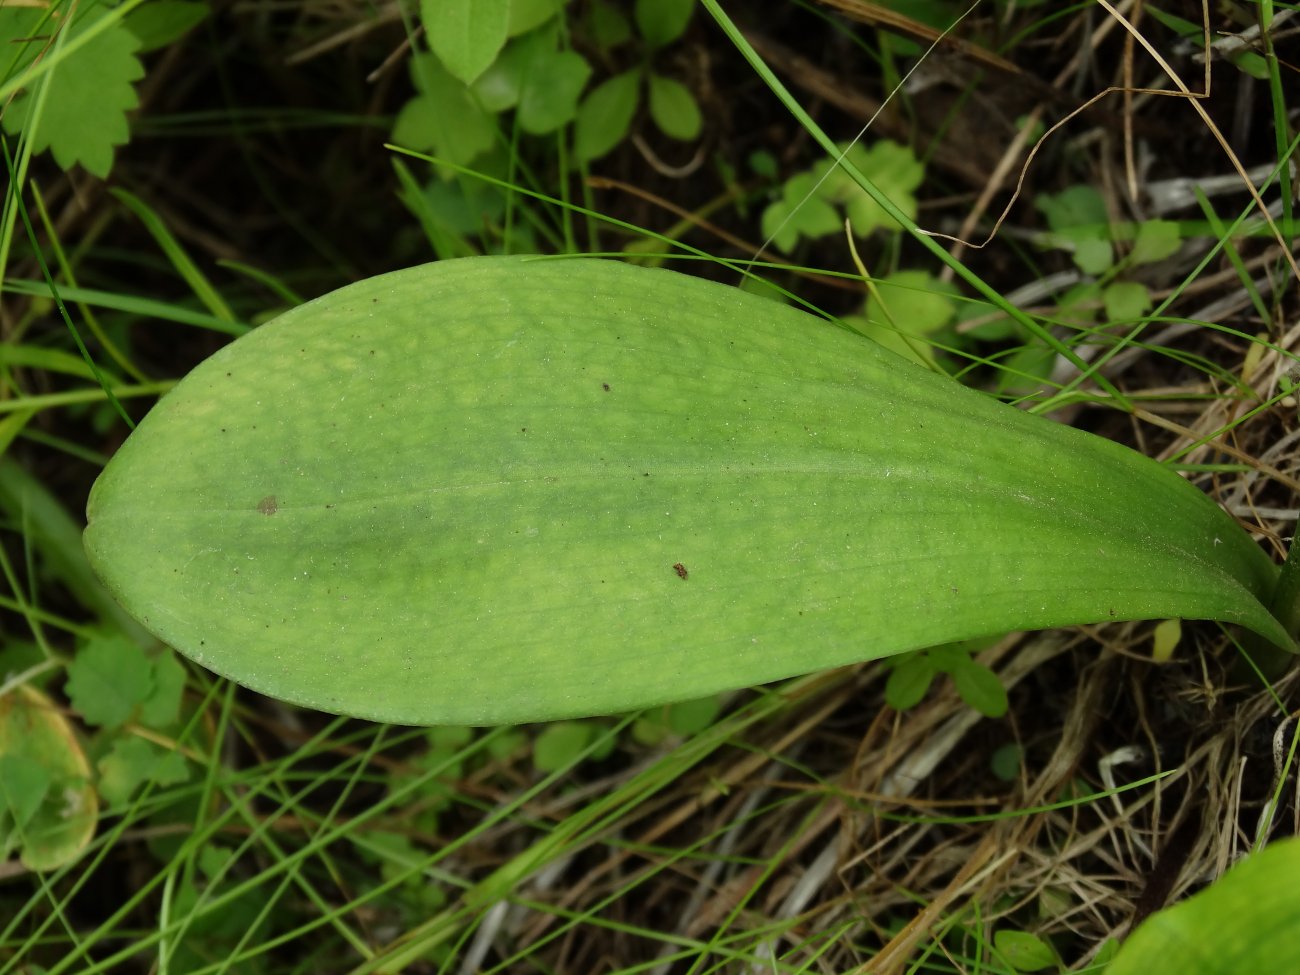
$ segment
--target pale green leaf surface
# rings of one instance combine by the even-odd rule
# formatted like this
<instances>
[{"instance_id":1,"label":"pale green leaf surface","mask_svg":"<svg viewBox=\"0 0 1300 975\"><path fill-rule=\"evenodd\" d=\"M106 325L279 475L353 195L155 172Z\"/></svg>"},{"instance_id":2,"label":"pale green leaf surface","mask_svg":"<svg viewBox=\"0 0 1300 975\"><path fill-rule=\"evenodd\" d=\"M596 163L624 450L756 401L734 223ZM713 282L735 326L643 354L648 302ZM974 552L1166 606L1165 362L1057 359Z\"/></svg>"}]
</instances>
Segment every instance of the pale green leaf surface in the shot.
<instances>
[{"instance_id":1,"label":"pale green leaf surface","mask_svg":"<svg viewBox=\"0 0 1300 975\"><path fill-rule=\"evenodd\" d=\"M1300 971L1300 940L1296 936L1300 905L1300 888L1295 881L1300 872L1300 839L1293 838L1277 841L1233 868L1213 885L1183 902L1150 916L1131 934L1107 969L1104 975L1151 975L1168 972L1180 975L1249 975Z\"/></svg>"},{"instance_id":2,"label":"pale green leaf surface","mask_svg":"<svg viewBox=\"0 0 1300 975\"><path fill-rule=\"evenodd\" d=\"M1134 451L1009 407L907 363L860 337L780 304L681 274L592 260L471 257L370 278L300 307L236 341L193 371L145 418L95 484L88 510L87 553L112 593L154 633L201 664L268 694L325 710L399 722L485 724L613 712L678 700L988 633L1110 620L1180 617L1240 621L1287 647L1291 642L1257 598L1271 589L1277 571L1259 547L1193 485Z\"/></svg>"},{"instance_id":3,"label":"pale green leaf surface","mask_svg":"<svg viewBox=\"0 0 1300 975\"><path fill-rule=\"evenodd\" d=\"M649 96L648 101L651 117L662 132L670 137L685 141L696 139L700 134L703 122L699 107L690 89L679 81L653 73L649 74Z\"/></svg>"},{"instance_id":4,"label":"pale green leaf surface","mask_svg":"<svg viewBox=\"0 0 1300 975\"><path fill-rule=\"evenodd\" d=\"M33 132L29 124L36 90L27 91L16 99L3 114L3 128L12 135L28 128L34 153L50 149L58 165L66 171L79 164L90 173L105 179L111 169L115 147L127 143L130 134L125 113L139 103L133 84L145 72L136 54L141 42L120 20L110 26L56 68L44 85L44 102ZM73 32L82 31L108 13L97 10L78 20Z\"/></svg>"},{"instance_id":5,"label":"pale green leaf surface","mask_svg":"<svg viewBox=\"0 0 1300 975\"><path fill-rule=\"evenodd\" d=\"M88 723L108 727L120 725L130 717L134 708L148 698L153 689L153 670L142 650L125 636L113 632L95 636L80 648L68 668L69 678L65 689L73 706Z\"/></svg>"},{"instance_id":6,"label":"pale green leaf surface","mask_svg":"<svg viewBox=\"0 0 1300 975\"><path fill-rule=\"evenodd\" d=\"M430 47L450 73L465 85L469 85L491 65L507 39L510 16L510 0L421 0L420 12Z\"/></svg>"}]
</instances>

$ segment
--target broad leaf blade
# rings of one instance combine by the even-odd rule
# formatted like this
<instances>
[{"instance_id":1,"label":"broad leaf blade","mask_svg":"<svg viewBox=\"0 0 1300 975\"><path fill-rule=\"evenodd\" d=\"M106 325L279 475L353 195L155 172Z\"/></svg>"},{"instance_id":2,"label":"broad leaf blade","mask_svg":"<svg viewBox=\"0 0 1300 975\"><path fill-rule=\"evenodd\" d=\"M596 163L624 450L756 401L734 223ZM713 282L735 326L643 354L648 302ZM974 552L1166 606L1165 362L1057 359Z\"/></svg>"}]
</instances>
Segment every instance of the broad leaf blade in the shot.
<instances>
[{"instance_id":1,"label":"broad leaf blade","mask_svg":"<svg viewBox=\"0 0 1300 975\"><path fill-rule=\"evenodd\" d=\"M1119 619L1183 617L1238 621L1289 647L1289 640L1256 598L1270 589L1276 569L1229 517L1183 479L1126 448L1012 409L910 364L857 336L782 305L692 277L600 261L472 257L372 278L299 307L212 356L157 405L105 470L91 495L86 542L92 563L121 603L163 639L206 666L263 692L326 710L409 723L497 723L627 710L999 631Z\"/></svg>"},{"instance_id":2,"label":"broad leaf blade","mask_svg":"<svg viewBox=\"0 0 1300 975\"><path fill-rule=\"evenodd\" d=\"M1131 935L1106 970L1106 975L1144 975L1148 973L1176 972L1182 975L1218 975L1222 973L1261 973L1300 970L1300 943L1295 936L1300 900L1295 881L1300 865L1300 839L1282 839L1249 856L1207 889L1146 919Z\"/></svg>"}]
</instances>

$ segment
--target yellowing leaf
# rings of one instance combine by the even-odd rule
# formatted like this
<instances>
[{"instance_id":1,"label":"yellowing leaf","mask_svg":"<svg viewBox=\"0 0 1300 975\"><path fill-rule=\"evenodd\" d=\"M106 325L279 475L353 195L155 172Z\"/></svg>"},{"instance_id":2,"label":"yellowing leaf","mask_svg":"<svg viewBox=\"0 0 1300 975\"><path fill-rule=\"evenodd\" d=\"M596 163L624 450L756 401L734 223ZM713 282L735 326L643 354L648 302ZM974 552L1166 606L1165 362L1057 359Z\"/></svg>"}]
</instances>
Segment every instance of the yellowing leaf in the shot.
<instances>
[{"instance_id":1,"label":"yellowing leaf","mask_svg":"<svg viewBox=\"0 0 1300 975\"><path fill-rule=\"evenodd\" d=\"M21 860L30 870L54 870L76 858L93 837L99 806L91 783L89 765L77 737L59 708L44 694L28 686L18 686L0 698L0 844L21 850Z\"/></svg>"},{"instance_id":2,"label":"yellowing leaf","mask_svg":"<svg viewBox=\"0 0 1300 975\"><path fill-rule=\"evenodd\" d=\"M1168 619L1157 624L1153 633L1152 660L1158 663L1164 663L1170 660L1181 638L1181 619Z\"/></svg>"}]
</instances>

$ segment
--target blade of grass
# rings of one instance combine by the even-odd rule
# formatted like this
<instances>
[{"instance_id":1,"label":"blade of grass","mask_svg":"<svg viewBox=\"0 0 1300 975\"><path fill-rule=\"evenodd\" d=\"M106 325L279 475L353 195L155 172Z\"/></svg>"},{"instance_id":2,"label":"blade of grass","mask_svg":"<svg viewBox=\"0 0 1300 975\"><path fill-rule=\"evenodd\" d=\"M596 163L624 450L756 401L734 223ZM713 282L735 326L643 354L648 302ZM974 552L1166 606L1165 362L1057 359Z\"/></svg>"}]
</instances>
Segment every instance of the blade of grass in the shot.
<instances>
[{"instance_id":1,"label":"blade of grass","mask_svg":"<svg viewBox=\"0 0 1300 975\"><path fill-rule=\"evenodd\" d=\"M808 114L762 59L716 0L700 0L722 30L787 109L815 140L888 215L902 226L937 259L950 268L970 286L1037 338L1073 364L1082 374L1093 375L1093 368L1034 319L1012 304L963 263L950 255L936 240L922 230L862 173L845 158L837 145ZM1094 378L1114 404L1127 411L1131 408L1126 398L1100 374Z\"/></svg>"},{"instance_id":2,"label":"blade of grass","mask_svg":"<svg viewBox=\"0 0 1300 975\"><path fill-rule=\"evenodd\" d=\"M229 307L155 211L135 195L121 188L112 188L109 192L139 218L178 273L213 316L222 321L233 324L238 320Z\"/></svg>"}]
</instances>

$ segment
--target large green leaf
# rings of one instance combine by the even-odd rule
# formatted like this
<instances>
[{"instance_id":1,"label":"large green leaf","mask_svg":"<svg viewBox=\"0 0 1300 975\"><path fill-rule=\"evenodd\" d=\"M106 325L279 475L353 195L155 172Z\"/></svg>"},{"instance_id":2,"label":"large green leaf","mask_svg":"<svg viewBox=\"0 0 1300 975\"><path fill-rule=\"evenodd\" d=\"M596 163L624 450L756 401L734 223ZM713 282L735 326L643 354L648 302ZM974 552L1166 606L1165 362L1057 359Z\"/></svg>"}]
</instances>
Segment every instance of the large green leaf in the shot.
<instances>
[{"instance_id":1,"label":"large green leaf","mask_svg":"<svg viewBox=\"0 0 1300 975\"><path fill-rule=\"evenodd\" d=\"M1300 971L1300 940L1296 936L1300 915L1300 889L1295 882L1300 866L1300 840L1293 838L1278 841L1249 856L1206 890L1145 920L1133 933L1105 971L1105 975L1147 975L1166 972L1187 975L1249 975Z\"/></svg>"},{"instance_id":2,"label":"large green leaf","mask_svg":"<svg viewBox=\"0 0 1300 975\"><path fill-rule=\"evenodd\" d=\"M1237 621L1290 648L1289 638L1261 603L1277 576L1272 563L1226 514L1177 474L1117 444L1015 410L918 367L858 336L775 302L672 272L583 259L474 258L428 265L363 281L293 310L212 356L162 400L107 467L91 494L85 544L94 567L123 605L160 637L207 667L265 693L331 711L410 723L494 723L608 712L655 704L999 631L1111 620L1180 617Z\"/></svg>"}]
</instances>

